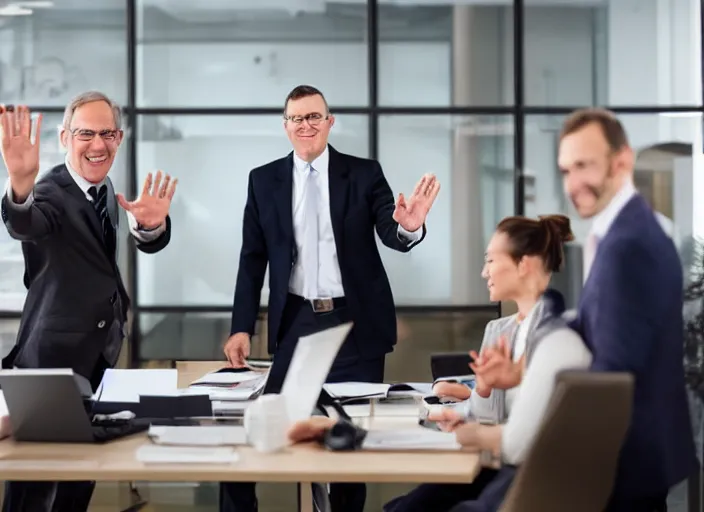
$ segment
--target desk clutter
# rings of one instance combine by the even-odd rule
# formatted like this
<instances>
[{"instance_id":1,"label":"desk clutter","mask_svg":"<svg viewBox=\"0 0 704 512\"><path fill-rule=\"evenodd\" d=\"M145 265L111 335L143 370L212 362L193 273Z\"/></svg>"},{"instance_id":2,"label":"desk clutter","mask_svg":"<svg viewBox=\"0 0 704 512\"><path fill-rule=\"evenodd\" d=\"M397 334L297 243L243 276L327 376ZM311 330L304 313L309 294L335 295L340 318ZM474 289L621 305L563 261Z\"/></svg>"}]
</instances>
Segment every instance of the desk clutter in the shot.
<instances>
[{"instance_id":1,"label":"desk clutter","mask_svg":"<svg viewBox=\"0 0 704 512\"><path fill-rule=\"evenodd\" d=\"M104 443L142 432L149 442L137 447L136 459L146 464L191 463L206 464L232 464L238 461L237 449L249 445L260 453L279 452L291 445L287 434L293 424L311 417L314 413L337 416L337 423L319 441L330 450L458 450L454 435L419 427L403 430L376 431L362 428L355 419L373 416L382 406L398 410L400 406L422 420L424 410L423 399L432 393L432 383L375 384L356 382L326 384L325 380L335 357L351 326L347 324L300 339L279 393L266 393L271 364L237 369L224 366L205 373L183 387L178 387L178 371L174 369L107 369L97 390L93 392L87 380L69 369L16 369L0 371L0 435L11 436L17 441L55 443ZM367 408L364 414L359 413L360 400ZM348 412L342 404L355 401Z\"/></svg>"}]
</instances>

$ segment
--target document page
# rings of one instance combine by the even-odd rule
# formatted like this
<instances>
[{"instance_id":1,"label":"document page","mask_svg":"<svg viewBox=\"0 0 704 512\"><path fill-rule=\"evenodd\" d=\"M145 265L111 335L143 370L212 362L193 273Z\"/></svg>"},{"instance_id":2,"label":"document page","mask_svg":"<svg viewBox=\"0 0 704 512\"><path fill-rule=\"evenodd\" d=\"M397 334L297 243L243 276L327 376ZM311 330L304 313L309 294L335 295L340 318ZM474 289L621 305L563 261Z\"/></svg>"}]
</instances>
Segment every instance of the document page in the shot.
<instances>
[{"instance_id":1,"label":"document page","mask_svg":"<svg viewBox=\"0 0 704 512\"><path fill-rule=\"evenodd\" d=\"M104 375L100 385L93 398L102 402L117 402L138 403L140 395L167 395L172 396L177 394L177 369L107 369Z\"/></svg>"},{"instance_id":2,"label":"document page","mask_svg":"<svg viewBox=\"0 0 704 512\"><path fill-rule=\"evenodd\" d=\"M367 450L420 450L453 451L459 450L461 447L456 440L454 433L442 432L417 427L415 428L392 430L370 430L367 435L362 445L362 449Z\"/></svg>"},{"instance_id":3,"label":"document page","mask_svg":"<svg viewBox=\"0 0 704 512\"><path fill-rule=\"evenodd\" d=\"M191 383L191 386L220 386L225 387L233 386L240 383L261 378L264 372L256 371L248 371L244 372L214 372L207 374Z\"/></svg>"},{"instance_id":4,"label":"document page","mask_svg":"<svg viewBox=\"0 0 704 512\"><path fill-rule=\"evenodd\" d=\"M381 398L386 397L390 387L390 384L377 383L355 382L343 382L341 383L328 383L324 384L324 389L334 398L342 399L347 398Z\"/></svg>"},{"instance_id":5,"label":"document page","mask_svg":"<svg viewBox=\"0 0 704 512\"><path fill-rule=\"evenodd\" d=\"M233 448L223 447L197 447L163 446L150 444L146 444L139 447L136 451L136 459L144 464L183 463L228 464L239 461L239 456Z\"/></svg>"},{"instance_id":6,"label":"document page","mask_svg":"<svg viewBox=\"0 0 704 512\"><path fill-rule=\"evenodd\" d=\"M184 426L159 426L153 425L149 428L148 435L154 443L165 445L188 446L212 446L243 445L247 445L247 438L244 426L220 425Z\"/></svg>"}]
</instances>

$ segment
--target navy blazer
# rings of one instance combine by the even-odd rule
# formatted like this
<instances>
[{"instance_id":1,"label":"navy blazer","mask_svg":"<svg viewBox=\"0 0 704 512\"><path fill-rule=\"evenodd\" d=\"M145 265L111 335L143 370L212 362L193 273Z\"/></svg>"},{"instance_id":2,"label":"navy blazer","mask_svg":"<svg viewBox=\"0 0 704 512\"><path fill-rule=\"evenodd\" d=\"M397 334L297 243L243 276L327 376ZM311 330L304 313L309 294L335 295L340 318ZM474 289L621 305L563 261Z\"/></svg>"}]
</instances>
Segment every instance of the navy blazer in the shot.
<instances>
[{"instance_id":1,"label":"navy blazer","mask_svg":"<svg viewBox=\"0 0 704 512\"><path fill-rule=\"evenodd\" d=\"M384 245L401 252L408 252L412 248L398 237L398 223L391 218L395 207L394 196L378 162L341 153L329 145L329 190L331 219L344 292L354 325L354 338L362 357L373 358L392 351L397 337L395 306L388 278L379 253L374 233L375 229ZM288 294L290 276L297 257L292 215L294 161L292 152L285 157L250 171L246 205L244 210L242 244L233 308L231 334L242 332L253 334L259 308L262 288L266 269L269 264L268 349L272 355L283 333L279 332L282 315ZM423 225L423 238L427 231Z\"/></svg>"},{"instance_id":2,"label":"navy blazer","mask_svg":"<svg viewBox=\"0 0 704 512\"><path fill-rule=\"evenodd\" d=\"M697 463L685 385L683 361L683 280L681 264L673 242L663 231L651 209L642 196L636 195L623 208L600 243L589 275L580 298L576 326L594 355L592 366L593 371L624 371L633 373L635 378L634 402L631 424L622 448L612 500L617 502L666 494L670 487L684 480L696 470ZM593 413L598 414L598 403Z\"/></svg>"}]
</instances>

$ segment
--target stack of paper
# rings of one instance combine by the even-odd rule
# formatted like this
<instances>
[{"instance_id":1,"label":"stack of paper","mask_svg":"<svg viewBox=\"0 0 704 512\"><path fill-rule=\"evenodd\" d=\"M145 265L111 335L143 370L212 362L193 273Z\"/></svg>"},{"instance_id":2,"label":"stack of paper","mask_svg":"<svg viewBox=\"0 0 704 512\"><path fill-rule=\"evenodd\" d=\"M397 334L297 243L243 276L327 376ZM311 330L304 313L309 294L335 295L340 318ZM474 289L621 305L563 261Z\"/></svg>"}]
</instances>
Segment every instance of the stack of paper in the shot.
<instances>
[{"instance_id":1,"label":"stack of paper","mask_svg":"<svg viewBox=\"0 0 704 512\"><path fill-rule=\"evenodd\" d=\"M342 400L349 399L362 399L385 398L395 397L396 398L420 396L426 396L432 394L432 384L428 383L407 383L391 384L358 382L344 382L340 383L328 383L324 385L324 389L329 393L331 397Z\"/></svg>"},{"instance_id":2,"label":"stack of paper","mask_svg":"<svg viewBox=\"0 0 704 512\"><path fill-rule=\"evenodd\" d=\"M192 386L188 388L180 390L180 394L193 395L200 395L207 394L212 401L245 401L254 399L261 394L266 383L268 374L259 374L258 376L232 384L224 385L211 385L205 384Z\"/></svg>"},{"instance_id":3,"label":"stack of paper","mask_svg":"<svg viewBox=\"0 0 704 512\"><path fill-rule=\"evenodd\" d=\"M188 426L159 426L153 425L149 427L148 435L154 443L163 445L186 446L212 446L243 445L247 444L247 438L244 426L218 425Z\"/></svg>"},{"instance_id":4,"label":"stack of paper","mask_svg":"<svg viewBox=\"0 0 704 512\"><path fill-rule=\"evenodd\" d=\"M241 372L231 371L215 371L207 374L191 383L191 386L199 386L222 387L226 388L233 387L243 382L259 379L262 377L263 373L258 371L245 371Z\"/></svg>"}]
</instances>

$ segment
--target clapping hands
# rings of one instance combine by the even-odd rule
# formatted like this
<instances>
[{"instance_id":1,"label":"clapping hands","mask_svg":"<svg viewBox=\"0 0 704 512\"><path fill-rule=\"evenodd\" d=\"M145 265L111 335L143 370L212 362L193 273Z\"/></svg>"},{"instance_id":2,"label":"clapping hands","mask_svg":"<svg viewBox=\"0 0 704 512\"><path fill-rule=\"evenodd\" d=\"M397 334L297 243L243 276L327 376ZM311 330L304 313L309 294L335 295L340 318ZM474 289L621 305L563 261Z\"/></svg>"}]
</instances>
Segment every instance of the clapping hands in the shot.
<instances>
[{"instance_id":1,"label":"clapping hands","mask_svg":"<svg viewBox=\"0 0 704 512\"><path fill-rule=\"evenodd\" d=\"M471 350L470 355L475 359L470 365L476 376L476 386L475 390L481 396L486 397L492 389L510 389L521 383L524 361L524 356L514 363L511 352L511 347L504 336L497 341L496 345L485 349L481 354Z\"/></svg>"}]
</instances>

